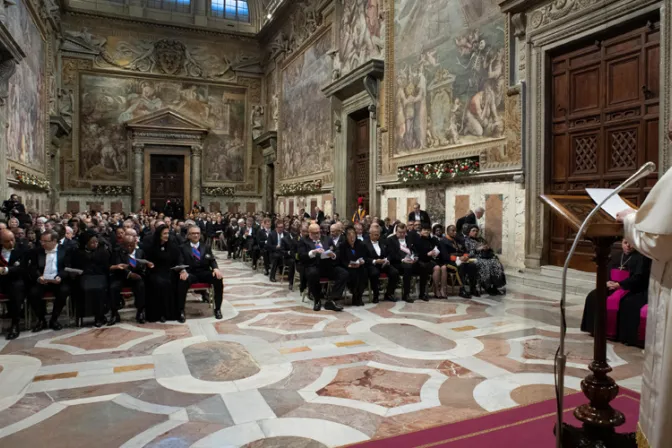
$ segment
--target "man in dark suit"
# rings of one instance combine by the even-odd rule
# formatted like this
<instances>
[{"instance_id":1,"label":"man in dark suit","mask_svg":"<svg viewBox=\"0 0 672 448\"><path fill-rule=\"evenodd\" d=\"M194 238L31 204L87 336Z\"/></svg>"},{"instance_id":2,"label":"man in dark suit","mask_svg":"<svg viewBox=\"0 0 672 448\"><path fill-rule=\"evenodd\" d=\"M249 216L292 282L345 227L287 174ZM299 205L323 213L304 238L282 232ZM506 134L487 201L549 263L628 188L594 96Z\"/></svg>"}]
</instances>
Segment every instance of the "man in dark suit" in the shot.
<instances>
[{"instance_id":1,"label":"man in dark suit","mask_svg":"<svg viewBox=\"0 0 672 448\"><path fill-rule=\"evenodd\" d=\"M9 199L4 201L2 205L1 210L5 215L7 220L8 219L13 216L22 215L26 214L24 205L20 201L18 195L12 194Z\"/></svg>"},{"instance_id":2,"label":"man in dark suit","mask_svg":"<svg viewBox=\"0 0 672 448\"><path fill-rule=\"evenodd\" d=\"M260 255L260 250L258 242L258 236L257 234L258 230L254 225L254 218L248 217L246 221L246 225L239 230L238 237L241 247L247 250L248 254L252 259L252 268L256 271L258 259Z\"/></svg>"},{"instance_id":3,"label":"man in dark suit","mask_svg":"<svg viewBox=\"0 0 672 448\"><path fill-rule=\"evenodd\" d=\"M284 263L288 268L289 290L293 289L294 272L295 268L292 256L292 242L290 233L285 231L283 222L279 220L276 224L276 229L270 233L266 243L266 249L270 257L270 282L277 282L275 276L279 265Z\"/></svg>"},{"instance_id":4,"label":"man in dark suit","mask_svg":"<svg viewBox=\"0 0 672 448\"><path fill-rule=\"evenodd\" d=\"M407 229L405 224L399 223L396 227L396 234L388 238L387 241L389 252L388 258L393 267L402 275L403 283L402 300L413 304L414 300L410 298L410 289L411 277L414 275L420 275L420 298L426 297L426 288L429 277L429 273L421 267L415 254L413 246L407 238Z\"/></svg>"},{"instance_id":5,"label":"man in dark suit","mask_svg":"<svg viewBox=\"0 0 672 448\"><path fill-rule=\"evenodd\" d=\"M32 251L27 257L27 278L30 285L28 292L28 299L38 320L32 331L37 332L50 328L58 332L62 327L58 322L58 318L66 303L66 299L70 294L70 287L67 281L65 269L70 266L70 254L64 247L58 245L58 233L52 230L47 230L40 235L40 247ZM48 326L46 320L46 304L43 297L46 292L52 292L55 297L51 318Z\"/></svg>"},{"instance_id":6,"label":"man in dark suit","mask_svg":"<svg viewBox=\"0 0 672 448\"><path fill-rule=\"evenodd\" d=\"M189 242L180 247L180 265L188 265L188 267L180 272L178 287L178 303L180 314L178 321L184 323L186 319L184 312L186 297L189 287L195 283L205 283L212 284L215 292L215 315L216 319L222 319L221 308L223 297L223 288L222 273L219 271L217 262L212 252L211 247L200 243L201 233L199 226L193 226L188 229L187 235Z\"/></svg>"},{"instance_id":7,"label":"man in dark suit","mask_svg":"<svg viewBox=\"0 0 672 448\"><path fill-rule=\"evenodd\" d=\"M427 212L421 209L420 203L415 203L413 207L413 211L409 214L408 218L408 222L413 221L419 221L423 224L430 224L430 218Z\"/></svg>"},{"instance_id":8,"label":"man in dark suit","mask_svg":"<svg viewBox=\"0 0 672 448\"><path fill-rule=\"evenodd\" d=\"M303 220L304 219L311 219L311 218L310 214L306 212L304 208L301 208L298 215L299 219Z\"/></svg>"},{"instance_id":9,"label":"man in dark suit","mask_svg":"<svg viewBox=\"0 0 672 448\"><path fill-rule=\"evenodd\" d=\"M482 207L478 207L473 211L469 211L465 216L458 219L456 223L456 229L458 234L464 234L465 229L465 225L468 227L472 225L477 225L477 220L481 218L484 214L484 210Z\"/></svg>"},{"instance_id":10,"label":"man in dark suit","mask_svg":"<svg viewBox=\"0 0 672 448\"><path fill-rule=\"evenodd\" d=\"M393 295L399 280L399 272L390 264L389 257L389 251L384 241L380 241L381 232L380 227L376 225L372 225L369 231L369 238L364 241L365 245L369 254L367 261L369 281L373 292L373 303L379 303L380 274L385 273L388 278L387 289L384 296L384 300L395 302L398 300Z\"/></svg>"},{"instance_id":11,"label":"man in dark suit","mask_svg":"<svg viewBox=\"0 0 672 448\"><path fill-rule=\"evenodd\" d=\"M263 218L261 227L258 229L257 236L257 243L259 247L263 261L264 265L264 275L269 275L270 263L269 251L266 245L268 239L272 231L271 226L271 222L270 218Z\"/></svg>"},{"instance_id":12,"label":"man in dark suit","mask_svg":"<svg viewBox=\"0 0 672 448\"><path fill-rule=\"evenodd\" d=\"M299 274L300 280L300 292L302 295L307 285L307 281L305 273L305 268L298 255L298 247L300 240L309 236L308 228L309 224L305 222L301 224L298 235L292 235L292 246L293 258L295 262L296 268Z\"/></svg>"},{"instance_id":13,"label":"man in dark suit","mask_svg":"<svg viewBox=\"0 0 672 448\"><path fill-rule=\"evenodd\" d=\"M14 234L7 229L0 231L0 243L2 247L0 255L0 291L8 298L8 309L11 320L11 326L6 336L6 340L12 340L17 338L20 334L19 325L22 305L26 295L24 279L25 271L25 258L28 250L23 246L17 246L15 240Z\"/></svg>"},{"instance_id":14,"label":"man in dark suit","mask_svg":"<svg viewBox=\"0 0 672 448\"><path fill-rule=\"evenodd\" d=\"M316 205L312 219L314 220L319 224L320 224L324 221L325 217L324 212L317 206Z\"/></svg>"},{"instance_id":15,"label":"man in dark suit","mask_svg":"<svg viewBox=\"0 0 672 448\"><path fill-rule=\"evenodd\" d=\"M333 301L341 298L349 276L347 271L338 265L336 258L336 254L332 251L328 258L322 258L322 254L326 252L330 246L330 242L328 238L321 238L320 233L320 227L316 224L311 224L308 229L309 235L299 241L298 250L299 261L303 264L309 290L314 300L314 311L320 311L324 295L320 283L320 278L328 278L335 282L332 288L324 306L325 309L335 311L341 311L344 309Z\"/></svg>"},{"instance_id":16,"label":"man in dark suit","mask_svg":"<svg viewBox=\"0 0 672 448\"><path fill-rule=\"evenodd\" d=\"M123 241L123 245L119 246L113 253L111 259L112 260L110 268L111 273L110 284L111 315L108 323L109 327L121 321L118 311L121 303L121 292L124 287L130 287L133 293L136 310L136 321L141 324L145 324L145 314L144 314L146 299L144 279L147 267L153 267L152 263L148 266L138 261L146 259L143 249L136 248L136 239L131 235L125 235Z\"/></svg>"}]
</instances>

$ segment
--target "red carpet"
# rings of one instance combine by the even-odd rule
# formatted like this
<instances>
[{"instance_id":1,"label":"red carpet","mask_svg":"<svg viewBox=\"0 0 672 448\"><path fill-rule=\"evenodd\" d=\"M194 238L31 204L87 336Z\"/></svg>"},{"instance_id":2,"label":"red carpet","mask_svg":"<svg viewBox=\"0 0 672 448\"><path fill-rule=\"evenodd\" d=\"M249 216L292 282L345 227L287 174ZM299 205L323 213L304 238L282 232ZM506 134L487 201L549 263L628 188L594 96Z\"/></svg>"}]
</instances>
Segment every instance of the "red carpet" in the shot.
<instances>
[{"instance_id":1,"label":"red carpet","mask_svg":"<svg viewBox=\"0 0 672 448\"><path fill-rule=\"evenodd\" d=\"M358 448L438 448L442 447L455 448L528 447L554 447L555 441L553 433L556 418L555 409L555 400L553 399L530 405L523 406L477 418L449 424L385 439L381 439L355 445ZM621 387L619 394L612 402L612 406L625 414L626 423L617 429L618 432L635 432L638 419L639 403L640 397L638 393ZM573 415L574 408L588 401L582 393L565 396L564 404L565 412L564 422L577 426L581 426Z\"/></svg>"}]
</instances>

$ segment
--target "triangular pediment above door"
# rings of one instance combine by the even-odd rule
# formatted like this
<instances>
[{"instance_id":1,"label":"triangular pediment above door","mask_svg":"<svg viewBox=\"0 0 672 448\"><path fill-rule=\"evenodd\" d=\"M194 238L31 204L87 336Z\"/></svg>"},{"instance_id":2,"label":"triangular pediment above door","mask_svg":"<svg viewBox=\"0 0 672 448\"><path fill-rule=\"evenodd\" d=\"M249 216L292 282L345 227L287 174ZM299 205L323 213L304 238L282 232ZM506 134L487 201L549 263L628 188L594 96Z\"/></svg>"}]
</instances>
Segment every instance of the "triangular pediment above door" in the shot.
<instances>
[{"instance_id":1,"label":"triangular pediment above door","mask_svg":"<svg viewBox=\"0 0 672 448\"><path fill-rule=\"evenodd\" d=\"M126 122L126 126L130 128L145 129L176 130L208 133L208 127L190 118L185 116L174 110L169 108L165 108L152 113Z\"/></svg>"}]
</instances>

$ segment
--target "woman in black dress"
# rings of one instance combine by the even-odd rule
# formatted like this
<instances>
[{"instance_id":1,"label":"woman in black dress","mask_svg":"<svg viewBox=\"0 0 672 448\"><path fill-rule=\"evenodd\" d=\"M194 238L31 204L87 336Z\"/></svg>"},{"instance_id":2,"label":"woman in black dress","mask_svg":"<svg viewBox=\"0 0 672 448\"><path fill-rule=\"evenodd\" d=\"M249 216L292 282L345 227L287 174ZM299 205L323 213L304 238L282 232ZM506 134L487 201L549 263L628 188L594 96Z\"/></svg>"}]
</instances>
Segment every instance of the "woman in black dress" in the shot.
<instances>
[{"instance_id":1,"label":"woman in black dress","mask_svg":"<svg viewBox=\"0 0 672 448\"><path fill-rule=\"evenodd\" d=\"M342 267L348 271L348 289L351 291L353 299L352 304L355 306L364 306L362 298L363 293L368 281L368 272L365 266L365 260L368 256L368 252L364 243L357 238L356 230L352 227L346 228L346 240L337 246L337 257Z\"/></svg>"},{"instance_id":2,"label":"woman in black dress","mask_svg":"<svg viewBox=\"0 0 672 448\"><path fill-rule=\"evenodd\" d=\"M95 319L94 325L99 328L106 323L105 314L105 300L107 296L108 278L110 263L110 252L99 243L97 234L91 231L87 231L80 238L81 248L75 252L72 265L76 269L82 270L75 283L74 293L78 323L82 323L84 317L93 315Z\"/></svg>"},{"instance_id":3,"label":"woman in black dress","mask_svg":"<svg viewBox=\"0 0 672 448\"><path fill-rule=\"evenodd\" d=\"M146 307L146 316L148 321L153 322L157 320L164 322L168 320L175 320L180 316L177 304L175 278L172 268L178 265L179 259L179 249L177 245L170 237L170 229L164 224L157 226L153 236L152 244L147 253L147 258L155 265L148 277L149 284Z\"/></svg>"}]
</instances>

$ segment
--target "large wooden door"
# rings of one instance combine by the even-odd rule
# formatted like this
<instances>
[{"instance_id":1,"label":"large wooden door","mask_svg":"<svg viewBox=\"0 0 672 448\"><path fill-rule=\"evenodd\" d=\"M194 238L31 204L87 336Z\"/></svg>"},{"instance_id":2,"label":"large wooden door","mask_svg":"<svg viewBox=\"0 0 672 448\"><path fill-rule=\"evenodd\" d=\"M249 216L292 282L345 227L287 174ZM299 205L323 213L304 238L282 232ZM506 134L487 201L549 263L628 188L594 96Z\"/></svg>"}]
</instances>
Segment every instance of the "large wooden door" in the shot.
<instances>
[{"instance_id":1,"label":"large wooden door","mask_svg":"<svg viewBox=\"0 0 672 448\"><path fill-rule=\"evenodd\" d=\"M150 162L150 202L152 209L163 211L163 208L167 200L175 201L178 198L184 205L184 156L180 155L151 155Z\"/></svg>"},{"instance_id":2,"label":"large wooden door","mask_svg":"<svg viewBox=\"0 0 672 448\"><path fill-rule=\"evenodd\" d=\"M555 194L585 194L585 188L614 188L637 170L646 161L658 162L659 70L659 48L660 28L658 20L634 25L627 29L614 30L603 38L592 39L589 43L557 54L551 58L551 100L550 116L551 138L549 155L550 167L550 180L545 191ZM549 263L562 267L575 234L556 217L551 215L549 246ZM586 271L594 271L593 252L590 242L582 242L570 267ZM657 175L652 175L621 194L633 203L640 204L657 179Z\"/></svg>"},{"instance_id":3,"label":"large wooden door","mask_svg":"<svg viewBox=\"0 0 672 448\"><path fill-rule=\"evenodd\" d=\"M354 187L352 201L348 206L348 211L352 210L351 214L357 207L357 198L360 196L364 197L364 206L365 210L369 210L369 181L370 177L369 168L370 152L369 137L369 119L367 115L366 117L355 121L355 129L351 152L352 162L349 166L354 168L351 174Z\"/></svg>"}]
</instances>

